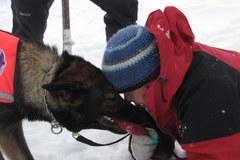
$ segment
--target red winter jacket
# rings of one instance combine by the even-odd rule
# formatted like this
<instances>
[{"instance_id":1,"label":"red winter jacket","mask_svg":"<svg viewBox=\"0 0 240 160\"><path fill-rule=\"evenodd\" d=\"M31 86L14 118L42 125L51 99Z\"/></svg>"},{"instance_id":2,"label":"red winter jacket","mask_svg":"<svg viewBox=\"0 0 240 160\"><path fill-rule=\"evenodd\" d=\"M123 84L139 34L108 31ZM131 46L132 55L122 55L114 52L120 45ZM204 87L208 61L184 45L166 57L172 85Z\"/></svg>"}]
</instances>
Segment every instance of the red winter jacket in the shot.
<instances>
[{"instance_id":1,"label":"red winter jacket","mask_svg":"<svg viewBox=\"0 0 240 160\"><path fill-rule=\"evenodd\" d=\"M165 133L179 140L184 150L186 150L188 160L236 160L240 159L240 70L240 54L236 52L224 50L208 46L195 42L193 33L187 19L181 11L174 7L166 7L164 11L158 10L151 13L148 18L146 24L152 34L156 37L160 53L160 73L158 79L154 81L146 92L148 96L146 103L149 107L152 114L161 130Z\"/></svg>"}]
</instances>

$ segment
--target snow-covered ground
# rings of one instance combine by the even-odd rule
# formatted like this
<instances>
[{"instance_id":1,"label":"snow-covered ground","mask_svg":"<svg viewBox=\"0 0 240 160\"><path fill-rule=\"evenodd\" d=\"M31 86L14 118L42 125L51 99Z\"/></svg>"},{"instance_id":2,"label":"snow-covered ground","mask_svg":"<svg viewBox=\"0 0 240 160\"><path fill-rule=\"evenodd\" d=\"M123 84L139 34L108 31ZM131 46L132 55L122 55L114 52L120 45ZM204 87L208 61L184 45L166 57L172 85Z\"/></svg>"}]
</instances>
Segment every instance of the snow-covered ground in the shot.
<instances>
[{"instance_id":1,"label":"snow-covered ground","mask_svg":"<svg viewBox=\"0 0 240 160\"><path fill-rule=\"evenodd\" d=\"M170 5L175 6L182 10L188 18L196 37L196 41L222 48L240 51L240 4L238 0L180 0L139 0L139 5L138 24L144 25L148 14L155 9L164 9L164 7ZM93 147L77 142L71 137L71 133L66 130L65 129L61 135L53 135L50 130L50 125L45 122L32 122L24 121L24 130L26 138L32 153L36 160L97 160L101 159L108 160L132 160L127 150L127 139L115 145L104 147ZM106 44L105 37L105 32L103 20L104 12L88 0L71 0L70 3L71 25L72 37L75 43L73 47L73 54L81 56L100 68L103 52ZM50 10L50 14L48 22L48 27L46 32L44 41L48 44L57 46L61 52L62 48L62 29L61 0L56 0ZM10 0L0 0L1 4L0 25L0 29L11 31L12 23L12 17L10 5ZM105 131L90 130L82 132L85 136L91 138L100 143L106 143L117 139L121 136Z\"/></svg>"}]
</instances>

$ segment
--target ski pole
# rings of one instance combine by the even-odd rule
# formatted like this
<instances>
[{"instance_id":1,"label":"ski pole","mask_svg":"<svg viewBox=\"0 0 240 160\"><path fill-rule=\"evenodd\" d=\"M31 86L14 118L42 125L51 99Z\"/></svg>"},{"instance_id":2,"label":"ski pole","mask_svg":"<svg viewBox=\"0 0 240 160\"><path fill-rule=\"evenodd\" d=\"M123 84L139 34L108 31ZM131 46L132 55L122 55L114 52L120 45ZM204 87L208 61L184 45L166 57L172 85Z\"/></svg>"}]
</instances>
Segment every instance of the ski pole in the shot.
<instances>
[{"instance_id":1,"label":"ski pole","mask_svg":"<svg viewBox=\"0 0 240 160\"><path fill-rule=\"evenodd\" d=\"M63 22L62 20L63 24L63 34L62 32L63 40L63 50L69 51L68 52L70 55L72 52L72 46L74 43L71 37L70 22L70 17L69 4L69 0L62 0L62 16Z\"/></svg>"}]
</instances>

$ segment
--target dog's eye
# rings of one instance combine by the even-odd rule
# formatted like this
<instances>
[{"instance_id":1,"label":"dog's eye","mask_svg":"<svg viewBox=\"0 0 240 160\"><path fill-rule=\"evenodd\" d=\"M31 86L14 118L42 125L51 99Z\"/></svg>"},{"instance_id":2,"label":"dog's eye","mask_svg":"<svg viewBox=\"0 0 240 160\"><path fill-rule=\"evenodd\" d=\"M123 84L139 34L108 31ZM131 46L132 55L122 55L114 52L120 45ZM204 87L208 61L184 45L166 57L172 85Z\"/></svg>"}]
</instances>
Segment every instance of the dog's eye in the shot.
<instances>
[{"instance_id":1,"label":"dog's eye","mask_svg":"<svg viewBox=\"0 0 240 160\"><path fill-rule=\"evenodd\" d=\"M67 92L68 91L61 91L60 95L63 97L66 97L68 95Z\"/></svg>"},{"instance_id":2,"label":"dog's eye","mask_svg":"<svg viewBox=\"0 0 240 160\"><path fill-rule=\"evenodd\" d=\"M50 93L56 96L58 96L65 97L67 95L67 91L63 90L59 90L61 91L53 91Z\"/></svg>"}]
</instances>

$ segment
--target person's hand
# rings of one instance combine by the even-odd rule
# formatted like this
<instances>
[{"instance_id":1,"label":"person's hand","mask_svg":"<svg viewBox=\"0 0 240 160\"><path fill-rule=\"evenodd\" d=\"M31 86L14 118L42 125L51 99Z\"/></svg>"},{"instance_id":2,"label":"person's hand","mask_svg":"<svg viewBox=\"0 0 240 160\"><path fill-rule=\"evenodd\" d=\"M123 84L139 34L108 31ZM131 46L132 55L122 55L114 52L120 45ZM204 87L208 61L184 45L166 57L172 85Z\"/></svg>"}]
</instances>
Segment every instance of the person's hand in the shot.
<instances>
[{"instance_id":1,"label":"person's hand","mask_svg":"<svg viewBox=\"0 0 240 160\"><path fill-rule=\"evenodd\" d=\"M132 136L130 144L131 149L133 157L137 160L150 160L154 152L156 147L157 147L158 141L158 135L156 131L154 129L146 128L146 129L148 133L144 135L136 135L132 134Z\"/></svg>"},{"instance_id":2,"label":"person's hand","mask_svg":"<svg viewBox=\"0 0 240 160\"><path fill-rule=\"evenodd\" d=\"M130 133L131 133L130 146L130 151L133 157L137 160L150 160L157 146L158 142L158 133L153 129L149 128L145 128L139 125L133 123L122 121L116 120L116 122L120 128Z\"/></svg>"}]
</instances>

